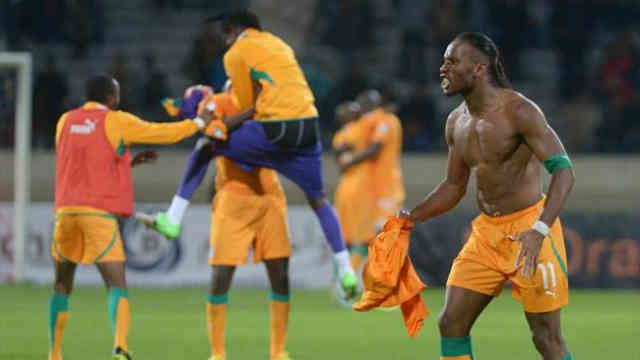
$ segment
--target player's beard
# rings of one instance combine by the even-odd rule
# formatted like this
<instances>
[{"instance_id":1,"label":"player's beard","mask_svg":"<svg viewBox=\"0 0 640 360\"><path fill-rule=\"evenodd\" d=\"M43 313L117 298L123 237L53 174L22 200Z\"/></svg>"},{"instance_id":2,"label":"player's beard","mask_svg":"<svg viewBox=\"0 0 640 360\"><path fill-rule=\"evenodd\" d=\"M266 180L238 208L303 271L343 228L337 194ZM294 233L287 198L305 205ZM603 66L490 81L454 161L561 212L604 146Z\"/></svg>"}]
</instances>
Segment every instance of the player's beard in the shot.
<instances>
[{"instance_id":1,"label":"player's beard","mask_svg":"<svg viewBox=\"0 0 640 360\"><path fill-rule=\"evenodd\" d=\"M457 79L453 81L449 78L445 78L442 82L448 81L448 85L443 87L443 91L445 96L450 97L460 94L464 96L470 92L471 92L472 88L470 84L462 79Z\"/></svg>"}]
</instances>

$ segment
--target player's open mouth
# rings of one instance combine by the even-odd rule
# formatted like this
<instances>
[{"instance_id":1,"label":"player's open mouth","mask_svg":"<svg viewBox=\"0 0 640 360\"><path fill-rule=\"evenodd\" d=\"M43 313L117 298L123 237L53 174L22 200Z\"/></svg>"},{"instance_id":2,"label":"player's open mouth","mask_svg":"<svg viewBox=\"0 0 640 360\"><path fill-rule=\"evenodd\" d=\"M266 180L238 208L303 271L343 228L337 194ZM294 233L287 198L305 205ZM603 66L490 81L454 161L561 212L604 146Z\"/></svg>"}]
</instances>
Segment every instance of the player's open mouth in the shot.
<instances>
[{"instance_id":1,"label":"player's open mouth","mask_svg":"<svg viewBox=\"0 0 640 360\"><path fill-rule=\"evenodd\" d=\"M443 90L447 90L450 84L450 82L447 78L443 78L441 81L441 87Z\"/></svg>"}]
</instances>

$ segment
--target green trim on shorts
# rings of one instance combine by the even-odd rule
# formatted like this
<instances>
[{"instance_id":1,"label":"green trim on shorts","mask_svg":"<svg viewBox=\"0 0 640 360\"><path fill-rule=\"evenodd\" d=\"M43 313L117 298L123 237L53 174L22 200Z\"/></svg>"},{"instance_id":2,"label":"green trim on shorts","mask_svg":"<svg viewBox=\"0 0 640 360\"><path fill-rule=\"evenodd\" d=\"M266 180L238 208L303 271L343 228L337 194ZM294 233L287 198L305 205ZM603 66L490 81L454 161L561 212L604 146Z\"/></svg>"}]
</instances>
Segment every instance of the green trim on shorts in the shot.
<instances>
[{"instance_id":1,"label":"green trim on shorts","mask_svg":"<svg viewBox=\"0 0 640 360\"><path fill-rule=\"evenodd\" d=\"M52 241L54 246L54 249L59 257L65 261L69 262L73 262L72 261L64 256L59 248L58 243L59 242L55 241L55 236ZM58 221L56 218L56 222Z\"/></svg>"},{"instance_id":2,"label":"green trim on shorts","mask_svg":"<svg viewBox=\"0 0 640 360\"><path fill-rule=\"evenodd\" d=\"M553 237L552 237L550 233L548 236L551 241L551 246L554 254L558 262L566 277L568 277L568 272L567 267L560 254L555 246Z\"/></svg>"},{"instance_id":3,"label":"green trim on shorts","mask_svg":"<svg viewBox=\"0 0 640 360\"><path fill-rule=\"evenodd\" d=\"M571 168L573 165L570 159L566 153L556 153L547 159L542 162L544 166L550 174L552 174L557 171L563 169L567 168Z\"/></svg>"},{"instance_id":4,"label":"green trim on shorts","mask_svg":"<svg viewBox=\"0 0 640 360\"><path fill-rule=\"evenodd\" d=\"M114 232L112 239L108 246L105 249L93 262L96 263L102 258L109 252L116 242L117 238L118 230L117 228Z\"/></svg>"}]
</instances>

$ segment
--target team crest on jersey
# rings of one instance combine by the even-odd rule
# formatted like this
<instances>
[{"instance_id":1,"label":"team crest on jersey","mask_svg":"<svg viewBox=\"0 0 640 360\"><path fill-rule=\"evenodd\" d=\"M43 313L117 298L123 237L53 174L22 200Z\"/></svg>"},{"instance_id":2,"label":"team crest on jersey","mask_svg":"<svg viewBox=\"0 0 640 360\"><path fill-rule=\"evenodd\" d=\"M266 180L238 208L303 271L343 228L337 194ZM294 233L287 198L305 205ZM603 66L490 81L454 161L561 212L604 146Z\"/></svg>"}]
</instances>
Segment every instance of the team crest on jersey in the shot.
<instances>
[{"instance_id":1,"label":"team crest on jersey","mask_svg":"<svg viewBox=\"0 0 640 360\"><path fill-rule=\"evenodd\" d=\"M84 124L77 124L71 125L70 131L72 134L87 135L91 134L94 131L96 127L96 121L89 118L88 118L84 120Z\"/></svg>"}]
</instances>

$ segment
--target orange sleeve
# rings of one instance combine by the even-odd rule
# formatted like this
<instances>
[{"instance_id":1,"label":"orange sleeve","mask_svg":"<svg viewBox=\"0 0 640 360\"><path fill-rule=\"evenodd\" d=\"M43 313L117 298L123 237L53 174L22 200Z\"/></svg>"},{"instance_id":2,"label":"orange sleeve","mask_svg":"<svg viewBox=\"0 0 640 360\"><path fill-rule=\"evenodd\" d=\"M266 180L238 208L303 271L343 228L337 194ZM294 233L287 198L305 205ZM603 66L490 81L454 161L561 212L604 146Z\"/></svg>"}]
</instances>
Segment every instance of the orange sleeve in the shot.
<instances>
[{"instance_id":1,"label":"orange sleeve","mask_svg":"<svg viewBox=\"0 0 640 360\"><path fill-rule=\"evenodd\" d=\"M167 123L156 123L144 121L138 117L130 113L122 111L110 111L107 116L105 129L108 139L115 149L122 145L128 146L132 144L169 144L177 142L194 134L199 130L197 126L193 121L189 120Z\"/></svg>"},{"instance_id":2,"label":"orange sleeve","mask_svg":"<svg viewBox=\"0 0 640 360\"><path fill-rule=\"evenodd\" d=\"M59 119L56 126L55 142L56 144L57 145L61 132L64 126L64 124L68 115L68 113L64 113Z\"/></svg>"},{"instance_id":3,"label":"orange sleeve","mask_svg":"<svg viewBox=\"0 0 640 360\"><path fill-rule=\"evenodd\" d=\"M245 110L254 105L253 83L250 77L250 71L248 66L242 57L242 44L236 43L228 50L223 59L225 70L232 82L232 91L237 99L240 111Z\"/></svg>"}]
</instances>

